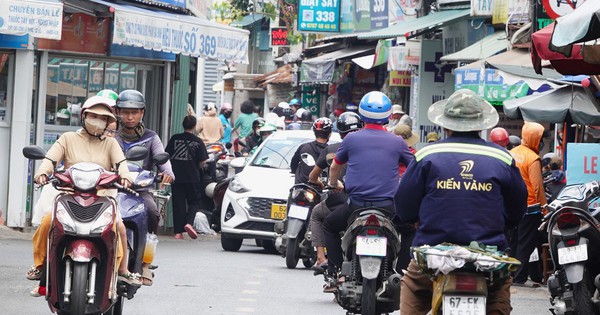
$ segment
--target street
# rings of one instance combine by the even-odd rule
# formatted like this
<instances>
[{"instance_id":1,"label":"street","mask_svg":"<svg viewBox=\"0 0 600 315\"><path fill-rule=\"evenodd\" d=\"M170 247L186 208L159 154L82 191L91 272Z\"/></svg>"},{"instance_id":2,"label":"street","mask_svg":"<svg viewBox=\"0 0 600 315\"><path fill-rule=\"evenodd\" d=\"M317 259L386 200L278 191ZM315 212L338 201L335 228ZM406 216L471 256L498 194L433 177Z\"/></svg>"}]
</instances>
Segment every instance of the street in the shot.
<instances>
[{"instance_id":1,"label":"street","mask_svg":"<svg viewBox=\"0 0 600 315\"><path fill-rule=\"evenodd\" d=\"M279 314L345 314L344 310L332 301L334 295L321 293L322 277L313 277L311 271L302 268L289 270L280 256L268 253L255 245L253 240L246 240L239 253L222 251L218 236L202 236L197 240L175 240L168 236L160 236L155 263L159 265L153 287L142 287L134 299L125 303L125 314L225 314L229 315L248 314L274 315ZM32 263L30 233L6 232L7 227L0 227L0 287L1 314L50 314L45 299L29 297L29 292L37 283L25 279L25 272ZM515 288L511 289L514 314L548 314L548 296L546 288Z\"/></svg>"}]
</instances>

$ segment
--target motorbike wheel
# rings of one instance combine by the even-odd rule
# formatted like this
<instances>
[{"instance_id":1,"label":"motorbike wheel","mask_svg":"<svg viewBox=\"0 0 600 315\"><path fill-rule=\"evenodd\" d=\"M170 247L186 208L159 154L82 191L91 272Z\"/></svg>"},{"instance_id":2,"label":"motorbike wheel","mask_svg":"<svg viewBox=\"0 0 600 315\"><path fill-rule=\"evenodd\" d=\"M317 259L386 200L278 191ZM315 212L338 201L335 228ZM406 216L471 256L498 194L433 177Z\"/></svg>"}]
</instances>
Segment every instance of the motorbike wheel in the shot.
<instances>
[{"instance_id":1,"label":"motorbike wheel","mask_svg":"<svg viewBox=\"0 0 600 315\"><path fill-rule=\"evenodd\" d=\"M376 314L376 301L377 279L363 279L362 289L361 304L361 315L372 315Z\"/></svg>"},{"instance_id":2,"label":"motorbike wheel","mask_svg":"<svg viewBox=\"0 0 600 315\"><path fill-rule=\"evenodd\" d=\"M299 258L300 250L298 244L298 239L296 238L290 238L287 242L285 261L286 259L286 265L288 269L295 269L297 265Z\"/></svg>"},{"instance_id":3,"label":"motorbike wheel","mask_svg":"<svg viewBox=\"0 0 600 315\"><path fill-rule=\"evenodd\" d=\"M87 300L88 270L89 266L88 263L80 262L74 262L73 270L72 275L72 291L70 297L71 314L85 314L86 310Z\"/></svg>"},{"instance_id":4,"label":"motorbike wheel","mask_svg":"<svg viewBox=\"0 0 600 315\"><path fill-rule=\"evenodd\" d=\"M222 248L226 251L234 251L232 252L238 251L241 247L243 240L244 239L228 238L223 234L221 234L221 242Z\"/></svg>"},{"instance_id":5,"label":"motorbike wheel","mask_svg":"<svg viewBox=\"0 0 600 315\"><path fill-rule=\"evenodd\" d=\"M574 306L575 312L573 313L578 315L589 314L594 314L594 305L591 299L592 297L592 291L594 286L588 273L585 269L582 281L573 285Z\"/></svg>"},{"instance_id":6,"label":"motorbike wheel","mask_svg":"<svg viewBox=\"0 0 600 315\"><path fill-rule=\"evenodd\" d=\"M316 262L316 252L313 247L309 245L308 250L308 258L304 258L303 257L302 262L305 268L311 268Z\"/></svg>"}]
</instances>

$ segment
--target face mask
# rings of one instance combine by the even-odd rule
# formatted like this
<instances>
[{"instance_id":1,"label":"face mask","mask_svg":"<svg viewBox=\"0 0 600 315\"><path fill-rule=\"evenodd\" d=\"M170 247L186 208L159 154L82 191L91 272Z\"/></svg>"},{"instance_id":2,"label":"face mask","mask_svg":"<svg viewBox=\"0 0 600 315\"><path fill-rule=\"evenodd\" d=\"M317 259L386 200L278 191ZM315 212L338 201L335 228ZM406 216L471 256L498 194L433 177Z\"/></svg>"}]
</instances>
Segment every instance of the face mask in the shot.
<instances>
[{"instance_id":1,"label":"face mask","mask_svg":"<svg viewBox=\"0 0 600 315\"><path fill-rule=\"evenodd\" d=\"M232 113L230 112L225 112L224 115L226 119L227 117L227 119L231 117Z\"/></svg>"},{"instance_id":2,"label":"face mask","mask_svg":"<svg viewBox=\"0 0 600 315\"><path fill-rule=\"evenodd\" d=\"M544 140L540 140L539 147L538 146L539 151L542 151L544 149L545 145L543 141Z\"/></svg>"},{"instance_id":3,"label":"face mask","mask_svg":"<svg viewBox=\"0 0 600 315\"><path fill-rule=\"evenodd\" d=\"M103 135L104 131L105 130L107 126L107 122L101 119L97 118L86 118L85 121L85 128L89 134L96 136Z\"/></svg>"}]
</instances>

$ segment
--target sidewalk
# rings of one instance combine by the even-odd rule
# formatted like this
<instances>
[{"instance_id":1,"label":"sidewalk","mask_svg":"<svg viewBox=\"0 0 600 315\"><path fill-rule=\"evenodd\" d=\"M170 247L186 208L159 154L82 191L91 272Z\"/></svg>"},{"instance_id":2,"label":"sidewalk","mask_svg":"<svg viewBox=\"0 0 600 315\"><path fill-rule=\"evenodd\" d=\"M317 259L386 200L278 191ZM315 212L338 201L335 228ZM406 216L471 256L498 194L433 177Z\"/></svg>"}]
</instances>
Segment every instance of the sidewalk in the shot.
<instances>
[{"instance_id":1,"label":"sidewalk","mask_svg":"<svg viewBox=\"0 0 600 315\"><path fill-rule=\"evenodd\" d=\"M16 229L13 229L4 225L0 225L0 239L14 239L31 240L34 232L35 231L33 227L22 228L23 232L20 231Z\"/></svg>"}]
</instances>

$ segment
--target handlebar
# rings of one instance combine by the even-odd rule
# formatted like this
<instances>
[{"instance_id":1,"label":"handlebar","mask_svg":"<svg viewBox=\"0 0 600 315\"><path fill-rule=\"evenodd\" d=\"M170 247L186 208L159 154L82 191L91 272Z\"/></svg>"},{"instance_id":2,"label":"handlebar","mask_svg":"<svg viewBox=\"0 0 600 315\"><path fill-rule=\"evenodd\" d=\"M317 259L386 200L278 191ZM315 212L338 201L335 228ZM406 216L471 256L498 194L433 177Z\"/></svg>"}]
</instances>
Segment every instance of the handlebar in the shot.
<instances>
[{"instance_id":1,"label":"handlebar","mask_svg":"<svg viewBox=\"0 0 600 315\"><path fill-rule=\"evenodd\" d=\"M113 185L117 188L125 191L134 195L135 196L139 196L139 193L129 188L126 188L122 185L118 183L114 183Z\"/></svg>"}]
</instances>

